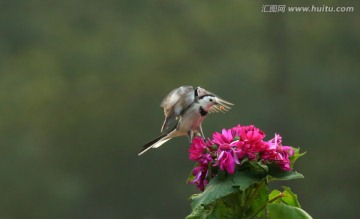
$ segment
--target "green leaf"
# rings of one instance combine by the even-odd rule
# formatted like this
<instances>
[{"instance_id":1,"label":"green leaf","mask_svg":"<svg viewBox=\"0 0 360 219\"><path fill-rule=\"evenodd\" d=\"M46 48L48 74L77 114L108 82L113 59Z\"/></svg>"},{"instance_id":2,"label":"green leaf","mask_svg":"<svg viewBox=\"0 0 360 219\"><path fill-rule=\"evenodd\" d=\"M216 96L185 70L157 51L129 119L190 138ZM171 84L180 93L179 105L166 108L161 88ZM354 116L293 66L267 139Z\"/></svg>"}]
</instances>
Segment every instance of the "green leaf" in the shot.
<instances>
[{"instance_id":1,"label":"green leaf","mask_svg":"<svg viewBox=\"0 0 360 219\"><path fill-rule=\"evenodd\" d=\"M273 203L283 203L292 206L301 208L301 206L298 200L297 195L293 193L289 187L287 187L283 186L284 191L282 193L278 190L273 190L269 195L269 201L282 194L281 197L280 197L272 202Z\"/></svg>"},{"instance_id":2,"label":"green leaf","mask_svg":"<svg viewBox=\"0 0 360 219\"><path fill-rule=\"evenodd\" d=\"M186 181L188 184L188 182L192 182L195 178L195 175L194 177L192 170L188 177Z\"/></svg>"},{"instance_id":3,"label":"green leaf","mask_svg":"<svg viewBox=\"0 0 360 219\"><path fill-rule=\"evenodd\" d=\"M193 200L192 204L192 208L195 209L199 206L202 205L206 205L211 203L217 200L218 199L237 191L237 190L234 186L233 188L234 183L229 177L225 178L225 179L219 176L221 175L218 175L214 178L213 178L202 193L191 196L192 201Z\"/></svg>"},{"instance_id":4,"label":"green leaf","mask_svg":"<svg viewBox=\"0 0 360 219\"><path fill-rule=\"evenodd\" d=\"M252 200L250 210L251 208L251 211L247 213L250 214L253 212L255 212L263 206L268 200L268 187L264 184L260 187L258 192L254 199ZM260 218L262 218L264 213L264 211L262 210L256 215Z\"/></svg>"},{"instance_id":5,"label":"green leaf","mask_svg":"<svg viewBox=\"0 0 360 219\"><path fill-rule=\"evenodd\" d=\"M205 214L206 216L210 210L205 210L204 206L199 206L199 207L193 210L191 214L186 217L186 219L197 219L206 218Z\"/></svg>"},{"instance_id":6,"label":"green leaf","mask_svg":"<svg viewBox=\"0 0 360 219\"><path fill-rule=\"evenodd\" d=\"M259 162L253 161L247 161L247 162L249 165L251 173L255 175L261 176L265 176L267 174L268 170L269 170L267 165L262 164L260 160Z\"/></svg>"},{"instance_id":7,"label":"green leaf","mask_svg":"<svg viewBox=\"0 0 360 219\"><path fill-rule=\"evenodd\" d=\"M289 187L285 187L284 185L283 189L284 187L284 193L283 191L284 196L280 199L288 205L301 208L301 206L298 200L297 195L293 193Z\"/></svg>"},{"instance_id":8,"label":"green leaf","mask_svg":"<svg viewBox=\"0 0 360 219\"><path fill-rule=\"evenodd\" d=\"M237 172L233 175L229 175L223 176L225 175L223 171L220 171L216 177L212 179L206 187L204 192L191 196L192 201L192 208L195 209L201 205L207 205L215 201L232 193L234 193L240 190L244 191L252 185L262 180L246 172Z\"/></svg>"},{"instance_id":9,"label":"green leaf","mask_svg":"<svg viewBox=\"0 0 360 219\"><path fill-rule=\"evenodd\" d=\"M287 180L300 179L305 177L302 174L295 171L285 171L281 169L275 165L270 165L269 169L268 178L270 180Z\"/></svg>"},{"instance_id":10,"label":"green leaf","mask_svg":"<svg viewBox=\"0 0 360 219\"><path fill-rule=\"evenodd\" d=\"M267 214L270 219L285 219L283 218L290 219L312 219L312 217L306 212L300 208L292 206L287 205L282 203L269 203L267 207Z\"/></svg>"},{"instance_id":11,"label":"green leaf","mask_svg":"<svg viewBox=\"0 0 360 219\"><path fill-rule=\"evenodd\" d=\"M280 195L282 193L278 190L274 190L271 192L270 193L268 197L268 199L269 201Z\"/></svg>"},{"instance_id":12,"label":"green leaf","mask_svg":"<svg viewBox=\"0 0 360 219\"><path fill-rule=\"evenodd\" d=\"M215 203L215 204L207 218L208 219L228 218L231 218L233 215L234 217L234 209L227 206L226 205L222 200L220 200Z\"/></svg>"},{"instance_id":13,"label":"green leaf","mask_svg":"<svg viewBox=\"0 0 360 219\"><path fill-rule=\"evenodd\" d=\"M232 181L233 179L234 185L232 186L240 187L238 188L242 191L244 191L252 185L256 184L254 183L259 183L261 180L262 179L248 172L237 172L229 178L231 178Z\"/></svg>"},{"instance_id":14,"label":"green leaf","mask_svg":"<svg viewBox=\"0 0 360 219\"><path fill-rule=\"evenodd\" d=\"M190 182L194 180L195 178L195 176L193 174L193 170L189 173L189 175L186 182ZM198 165L200 164L196 163L193 169L195 168L199 166Z\"/></svg>"},{"instance_id":15,"label":"green leaf","mask_svg":"<svg viewBox=\"0 0 360 219\"><path fill-rule=\"evenodd\" d=\"M290 167L293 168L294 164L298 158L306 154L306 152L302 153L298 152L300 151L300 148L293 148L294 152L294 155L290 157L289 156L290 162Z\"/></svg>"},{"instance_id":16,"label":"green leaf","mask_svg":"<svg viewBox=\"0 0 360 219\"><path fill-rule=\"evenodd\" d=\"M226 205L222 200L218 200L213 204L205 206L200 206L193 211L190 215L185 218L187 219L209 219L226 218L230 218L234 215L234 209Z\"/></svg>"}]
</instances>

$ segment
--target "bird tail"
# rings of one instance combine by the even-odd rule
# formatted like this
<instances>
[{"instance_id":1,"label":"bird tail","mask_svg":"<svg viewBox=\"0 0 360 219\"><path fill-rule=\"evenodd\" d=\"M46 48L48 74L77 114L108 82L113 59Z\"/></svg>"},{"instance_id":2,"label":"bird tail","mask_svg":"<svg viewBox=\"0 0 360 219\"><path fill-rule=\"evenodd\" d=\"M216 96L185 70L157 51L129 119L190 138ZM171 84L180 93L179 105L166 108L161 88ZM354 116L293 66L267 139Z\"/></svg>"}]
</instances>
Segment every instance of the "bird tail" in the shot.
<instances>
[{"instance_id":1,"label":"bird tail","mask_svg":"<svg viewBox=\"0 0 360 219\"><path fill-rule=\"evenodd\" d=\"M161 128L161 133L163 133L168 127L168 120L166 117Z\"/></svg>"},{"instance_id":2,"label":"bird tail","mask_svg":"<svg viewBox=\"0 0 360 219\"><path fill-rule=\"evenodd\" d=\"M170 134L171 133L166 133L162 135L149 142L143 146L143 148L139 154L138 154L139 156L146 152L148 150L152 148L157 148L159 147L166 142L171 139Z\"/></svg>"}]
</instances>

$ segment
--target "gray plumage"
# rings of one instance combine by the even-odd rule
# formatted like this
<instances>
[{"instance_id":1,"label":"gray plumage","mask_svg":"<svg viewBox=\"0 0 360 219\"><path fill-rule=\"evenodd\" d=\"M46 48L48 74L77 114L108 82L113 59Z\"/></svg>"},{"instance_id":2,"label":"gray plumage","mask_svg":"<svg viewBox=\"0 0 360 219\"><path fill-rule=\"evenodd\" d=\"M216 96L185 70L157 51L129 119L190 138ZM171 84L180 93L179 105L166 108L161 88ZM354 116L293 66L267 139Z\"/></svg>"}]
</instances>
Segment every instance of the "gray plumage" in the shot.
<instances>
[{"instance_id":1,"label":"gray plumage","mask_svg":"<svg viewBox=\"0 0 360 219\"><path fill-rule=\"evenodd\" d=\"M221 105L213 105L209 110L210 113L219 112L226 112L232 108L228 105L233 105L233 104L220 98L215 94L204 89L200 87L195 88L191 86L182 86L175 89L170 92L163 100L160 105L164 110L165 119L161 128L161 133L163 133L169 129L174 122L174 121L178 119L181 114L183 110L187 109L190 105L200 97L206 95L210 94L216 96L218 101Z\"/></svg>"},{"instance_id":2,"label":"gray plumage","mask_svg":"<svg viewBox=\"0 0 360 219\"><path fill-rule=\"evenodd\" d=\"M138 154L140 155L150 149L159 147L172 138L180 136L188 136L190 140L197 134L201 135L204 138L201 124L205 118L208 112L214 112L227 111L231 108L228 106L233 104L222 99L200 87L194 88L191 86L182 86L175 89L168 94L162 101L160 106L164 108L165 119L161 129L162 135L144 145L142 151ZM173 124L172 128L169 127Z\"/></svg>"}]
</instances>

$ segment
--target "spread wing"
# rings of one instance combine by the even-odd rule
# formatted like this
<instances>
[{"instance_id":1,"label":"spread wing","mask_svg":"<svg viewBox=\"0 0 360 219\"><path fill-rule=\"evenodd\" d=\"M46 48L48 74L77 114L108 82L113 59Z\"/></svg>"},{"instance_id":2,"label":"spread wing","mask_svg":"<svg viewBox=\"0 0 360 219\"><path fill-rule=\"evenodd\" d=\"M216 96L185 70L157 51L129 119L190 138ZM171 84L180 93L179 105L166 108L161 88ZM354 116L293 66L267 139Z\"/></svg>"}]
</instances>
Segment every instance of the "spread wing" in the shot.
<instances>
[{"instance_id":1,"label":"spread wing","mask_svg":"<svg viewBox=\"0 0 360 219\"><path fill-rule=\"evenodd\" d=\"M163 100L160 105L164 110L165 119L161 129L162 134L169 129L171 124L173 124L179 117L182 111L191 105L195 100L198 96L202 96L207 94L211 94L217 97L217 101L221 104L212 106L209 110L210 113L221 112L226 112L231 109L230 105L234 105L233 104L219 97L213 93L202 88L198 86L195 90L192 86L182 86L175 89L170 92Z\"/></svg>"},{"instance_id":2,"label":"spread wing","mask_svg":"<svg viewBox=\"0 0 360 219\"><path fill-rule=\"evenodd\" d=\"M196 91L197 89L198 96L202 96L207 94L211 94L215 96L220 104L221 105L213 105L209 110L210 113L225 112L229 111L232 108L229 106L234 105L234 104L225 100L221 98L215 94L200 87L197 87Z\"/></svg>"},{"instance_id":3,"label":"spread wing","mask_svg":"<svg viewBox=\"0 0 360 219\"><path fill-rule=\"evenodd\" d=\"M175 89L168 94L163 100L160 105L164 110L165 120L160 131L163 132L169 129L170 124L174 122L181 113L182 110L186 108L192 103L194 102L195 95L194 92L194 88L191 86L182 86L180 87Z\"/></svg>"}]
</instances>

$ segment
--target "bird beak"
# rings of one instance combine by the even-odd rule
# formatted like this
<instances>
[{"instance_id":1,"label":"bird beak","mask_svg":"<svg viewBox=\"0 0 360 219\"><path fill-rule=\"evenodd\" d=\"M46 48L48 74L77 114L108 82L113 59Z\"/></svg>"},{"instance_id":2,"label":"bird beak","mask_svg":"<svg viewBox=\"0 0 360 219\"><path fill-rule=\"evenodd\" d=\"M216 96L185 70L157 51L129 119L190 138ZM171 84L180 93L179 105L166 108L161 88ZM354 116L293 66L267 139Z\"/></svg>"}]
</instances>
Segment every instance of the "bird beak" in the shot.
<instances>
[{"instance_id":1,"label":"bird beak","mask_svg":"<svg viewBox=\"0 0 360 219\"><path fill-rule=\"evenodd\" d=\"M221 106L221 103L220 103L218 98L215 98L214 104L218 106Z\"/></svg>"}]
</instances>

